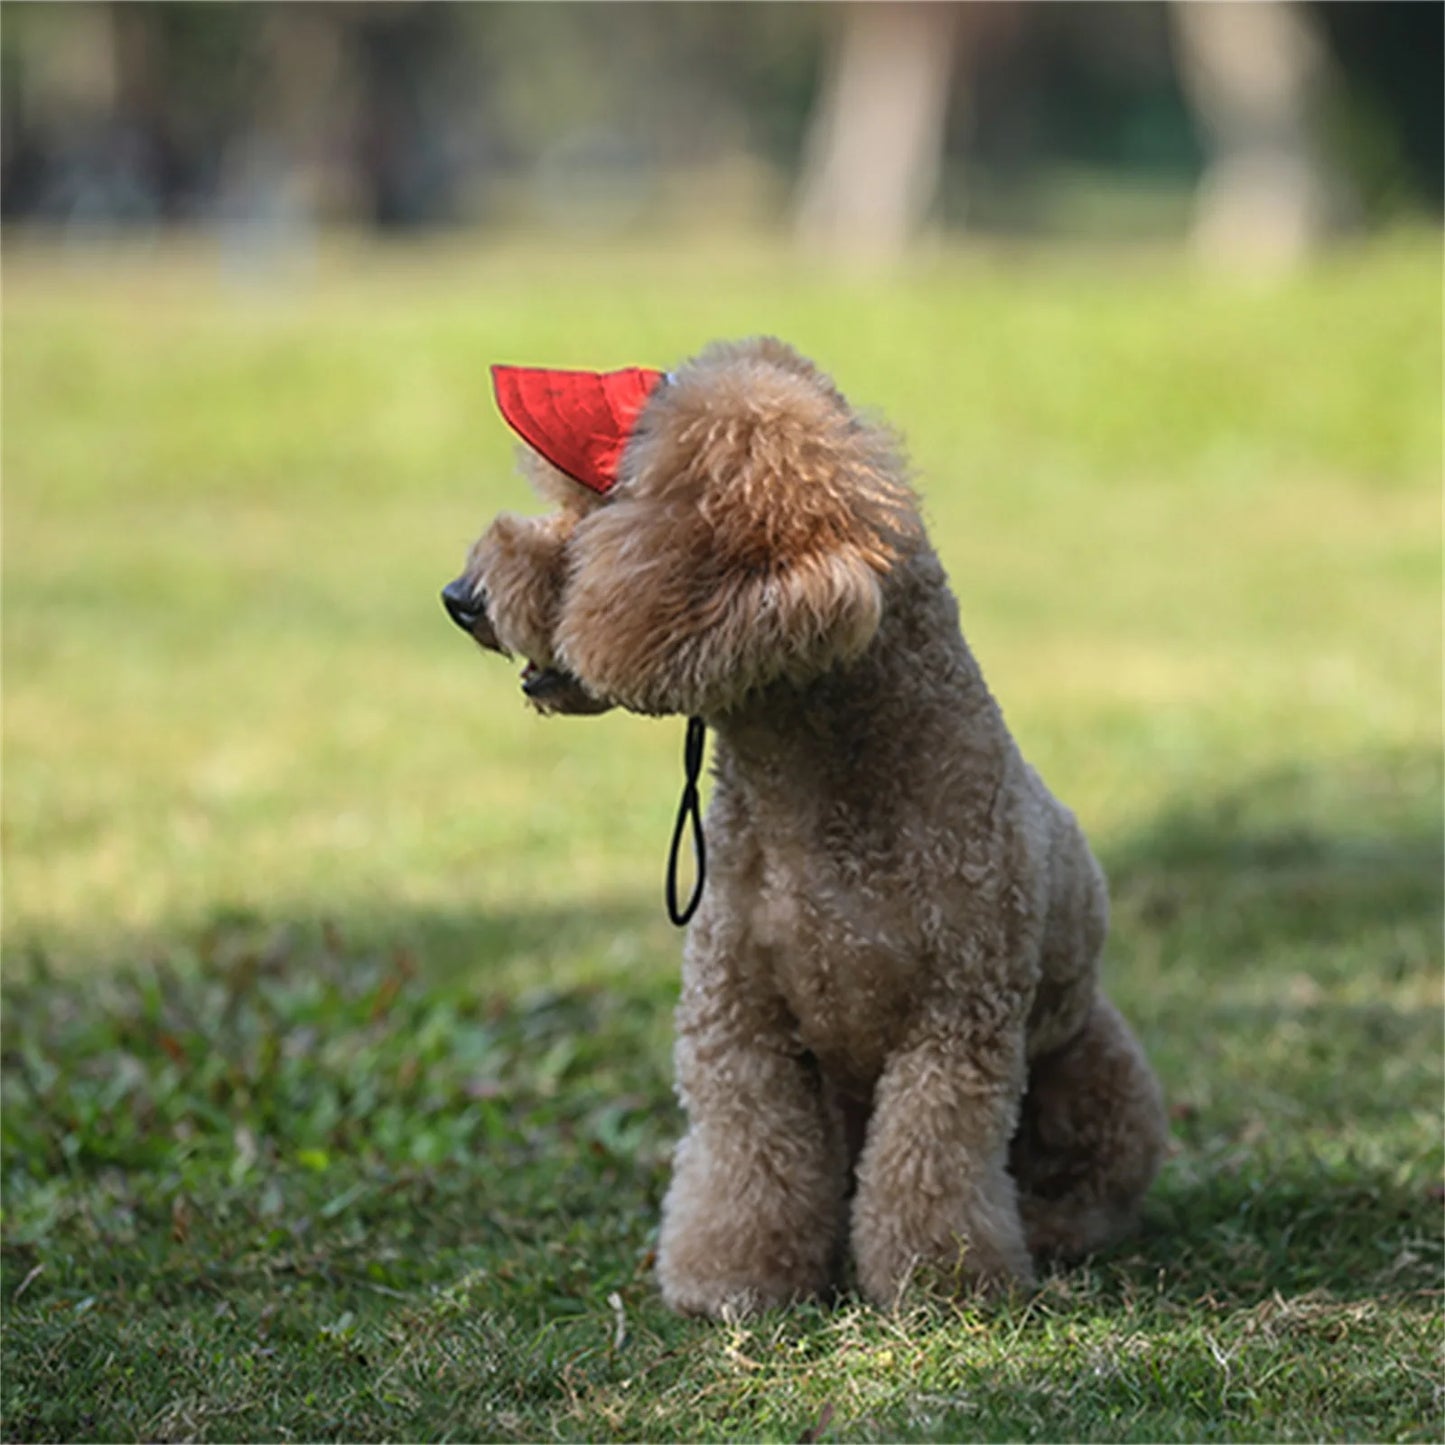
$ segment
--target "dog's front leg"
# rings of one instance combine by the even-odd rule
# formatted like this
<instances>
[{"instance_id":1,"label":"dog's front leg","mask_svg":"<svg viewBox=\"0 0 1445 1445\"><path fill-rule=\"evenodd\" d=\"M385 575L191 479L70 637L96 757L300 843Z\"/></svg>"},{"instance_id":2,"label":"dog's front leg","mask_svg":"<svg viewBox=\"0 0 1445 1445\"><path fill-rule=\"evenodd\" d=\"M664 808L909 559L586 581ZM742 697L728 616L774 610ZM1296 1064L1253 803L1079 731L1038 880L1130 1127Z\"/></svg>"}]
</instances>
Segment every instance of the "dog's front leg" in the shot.
<instances>
[{"instance_id":1,"label":"dog's front leg","mask_svg":"<svg viewBox=\"0 0 1445 1445\"><path fill-rule=\"evenodd\" d=\"M861 1289L880 1307L893 1308L910 1286L955 1295L969 1289L996 1289L1032 1283L1033 1273L1022 1226L1014 1182L1007 1169L1008 1145L1016 1124L1024 1075L1022 1025L1012 1023L983 1040L967 1032L927 1034L892 1058L880 1080L860 1164L851 1233Z\"/></svg>"},{"instance_id":2,"label":"dog's front leg","mask_svg":"<svg viewBox=\"0 0 1445 1445\"><path fill-rule=\"evenodd\" d=\"M827 1290L840 1254L845 1215L846 1153L842 1137L825 1110L816 1071L781 1027L769 1027L752 1009L717 1007L718 1001L683 998L676 1052L679 1092L689 1116L689 1128L675 1154L673 1178L663 1208L657 1270L665 1302L677 1311L714 1317L741 1316Z\"/></svg>"}]
</instances>

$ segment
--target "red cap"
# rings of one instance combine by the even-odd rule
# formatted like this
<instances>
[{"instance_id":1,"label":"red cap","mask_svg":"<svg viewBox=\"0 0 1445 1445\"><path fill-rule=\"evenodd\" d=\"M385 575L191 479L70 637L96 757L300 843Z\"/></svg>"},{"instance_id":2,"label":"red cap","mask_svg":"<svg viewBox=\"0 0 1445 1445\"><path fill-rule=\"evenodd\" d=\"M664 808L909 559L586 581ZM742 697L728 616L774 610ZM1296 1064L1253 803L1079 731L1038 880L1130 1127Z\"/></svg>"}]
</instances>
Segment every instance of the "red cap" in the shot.
<instances>
[{"instance_id":1,"label":"red cap","mask_svg":"<svg viewBox=\"0 0 1445 1445\"><path fill-rule=\"evenodd\" d=\"M506 422L520 437L562 472L601 495L607 493L616 484L621 455L641 410L664 373L635 366L605 373L496 365L491 370L496 401Z\"/></svg>"}]
</instances>

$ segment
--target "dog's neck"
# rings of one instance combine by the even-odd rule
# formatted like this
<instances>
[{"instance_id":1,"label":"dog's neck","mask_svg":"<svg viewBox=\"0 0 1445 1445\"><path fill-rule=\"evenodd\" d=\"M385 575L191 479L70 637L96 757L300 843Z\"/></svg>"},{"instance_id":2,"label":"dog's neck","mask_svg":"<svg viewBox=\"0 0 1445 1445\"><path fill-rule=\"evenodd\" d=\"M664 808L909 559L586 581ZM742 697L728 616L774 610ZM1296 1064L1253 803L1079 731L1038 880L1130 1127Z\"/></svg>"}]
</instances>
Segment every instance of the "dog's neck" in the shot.
<instances>
[{"instance_id":1,"label":"dog's neck","mask_svg":"<svg viewBox=\"0 0 1445 1445\"><path fill-rule=\"evenodd\" d=\"M802 685L781 680L755 693L736 708L710 721L717 738L717 767L720 779L732 776L771 788L808 779L826 795L848 794L854 773L876 778L896 758L899 777L927 776L927 753L934 748L977 747L987 752L1008 744L1002 718L960 631L957 608L936 555L929 550L913 556L888 578L883 621L875 638L859 659ZM926 677L929 686L919 689L919 676Z\"/></svg>"}]
</instances>

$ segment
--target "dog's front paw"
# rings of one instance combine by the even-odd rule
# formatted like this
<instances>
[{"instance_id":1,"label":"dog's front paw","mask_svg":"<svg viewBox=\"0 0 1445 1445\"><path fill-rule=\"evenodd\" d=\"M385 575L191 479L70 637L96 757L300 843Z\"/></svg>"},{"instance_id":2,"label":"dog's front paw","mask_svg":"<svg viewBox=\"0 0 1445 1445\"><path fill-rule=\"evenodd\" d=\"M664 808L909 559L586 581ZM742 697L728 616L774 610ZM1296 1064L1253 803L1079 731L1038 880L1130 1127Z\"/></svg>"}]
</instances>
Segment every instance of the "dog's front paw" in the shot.
<instances>
[{"instance_id":1,"label":"dog's front paw","mask_svg":"<svg viewBox=\"0 0 1445 1445\"><path fill-rule=\"evenodd\" d=\"M675 1209L665 1220L657 1267L659 1284L665 1304L682 1314L726 1320L749 1318L764 1311L824 1295L833 1286L833 1260L824 1238L791 1245L748 1229L728 1229L705 1217L694 1217L684 1225Z\"/></svg>"},{"instance_id":2,"label":"dog's front paw","mask_svg":"<svg viewBox=\"0 0 1445 1445\"><path fill-rule=\"evenodd\" d=\"M958 1232L949 1235L947 1244L917 1245L885 1223L881 1228L860 1228L854 1232L859 1286L866 1298L878 1308L895 1309L910 1298L958 1299L970 1296L994 1297L1033 1287L1035 1280L1033 1261L1019 1232L1007 1228L996 1233L974 1230L970 1237Z\"/></svg>"},{"instance_id":3,"label":"dog's front paw","mask_svg":"<svg viewBox=\"0 0 1445 1445\"><path fill-rule=\"evenodd\" d=\"M721 1278L669 1278L664 1276L661 1281L662 1296L668 1307L681 1314L731 1322L751 1318L769 1309L786 1306L818 1294L817 1290L788 1289L775 1282L751 1282Z\"/></svg>"},{"instance_id":4,"label":"dog's front paw","mask_svg":"<svg viewBox=\"0 0 1445 1445\"><path fill-rule=\"evenodd\" d=\"M715 1318L739 1318L826 1293L833 1284L840 1253L843 1218L841 1181L823 1150L825 1131L801 1136L800 1140L818 1150L816 1157L792 1157L793 1172L785 1173L764 1166L778 1154L736 1147L730 1137L720 1136L691 1131L677 1149L673 1179L664 1203L657 1262L658 1279L665 1302L678 1312Z\"/></svg>"}]
</instances>

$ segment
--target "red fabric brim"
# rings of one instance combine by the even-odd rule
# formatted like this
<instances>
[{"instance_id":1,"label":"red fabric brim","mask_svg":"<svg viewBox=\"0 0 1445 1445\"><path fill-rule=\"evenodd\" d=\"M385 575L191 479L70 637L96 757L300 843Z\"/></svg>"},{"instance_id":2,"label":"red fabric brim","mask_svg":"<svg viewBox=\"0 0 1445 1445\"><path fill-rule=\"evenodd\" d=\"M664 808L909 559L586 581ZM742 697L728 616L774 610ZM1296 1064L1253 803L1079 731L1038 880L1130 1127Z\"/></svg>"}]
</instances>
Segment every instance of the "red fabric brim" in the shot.
<instances>
[{"instance_id":1,"label":"red fabric brim","mask_svg":"<svg viewBox=\"0 0 1445 1445\"><path fill-rule=\"evenodd\" d=\"M635 366L605 373L496 365L491 370L496 403L509 426L529 445L563 473L601 495L616 485L623 450L639 415L664 373Z\"/></svg>"}]
</instances>

